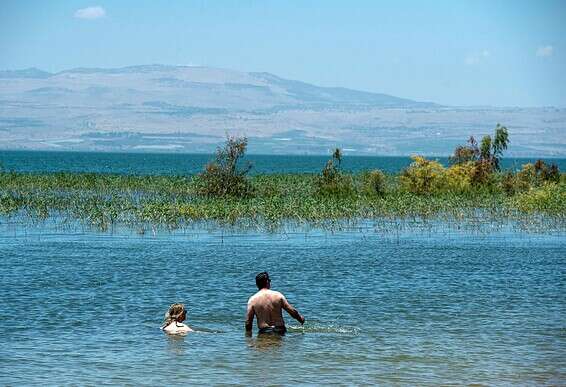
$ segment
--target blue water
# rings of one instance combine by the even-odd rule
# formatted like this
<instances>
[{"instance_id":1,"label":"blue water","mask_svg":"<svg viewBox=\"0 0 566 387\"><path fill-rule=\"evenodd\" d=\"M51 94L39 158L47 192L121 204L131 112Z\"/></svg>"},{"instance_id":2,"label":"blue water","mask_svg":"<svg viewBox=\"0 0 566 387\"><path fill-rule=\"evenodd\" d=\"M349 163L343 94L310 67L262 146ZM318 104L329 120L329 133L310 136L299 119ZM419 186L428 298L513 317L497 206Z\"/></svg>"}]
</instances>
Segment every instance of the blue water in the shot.
<instances>
[{"instance_id":1,"label":"blue water","mask_svg":"<svg viewBox=\"0 0 566 387\"><path fill-rule=\"evenodd\" d=\"M373 384L432 385L447 384L520 385L565 384L566 322L566 241L563 235L526 234L504 229L485 234L452 231L427 233L406 231L389 235L369 229L355 232L324 233L315 231L278 234L231 234L221 230L210 232L197 230L152 236L83 232L77 229L0 223L0 270L2 274L0 305L0 385L97 385L105 383L125 385L216 384L264 385L269 384ZM308 320L303 329L288 317L291 332L282 338L244 337L243 318L247 299L254 291L254 275L265 269L271 273L273 289L281 290ZM178 300L188 305L188 324L200 331L183 337L168 337L158 329L168 305Z\"/></svg>"},{"instance_id":2,"label":"blue water","mask_svg":"<svg viewBox=\"0 0 566 387\"><path fill-rule=\"evenodd\" d=\"M432 228L363 227L354 231L327 232L284 228L276 234L238 233L225 229L199 228L139 236L124 229L102 234L76 224L61 224L51 219L38 224L0 217L0 385L100 385L234 384L245 385L288 384L514 385L560 385L566 382L566 238L563 227L529 233L504 225L485 224L482 230L438 223ZM129 174L192 174L200 171L210 155L35 152L0 152L3 169L25 172L95 172ZM275 290L281 290L308 320L303 328L287 316L290 332L283 338L244 336L243 320L247 298L255 292L254 275L263 270L270 271ZM321 171L327 156L249 156L257 173ZM198 332L182 337L168 337L158 330L164 313L172 302L184 302L189 309L188 322ZM409 158L345 157L344 168L353 171L376 168L396 173L410 162ZM504 167L518 166L528 160L505 160ZM553 160L562 169L566 168L566 159Z\"/></svg>"},{"instance_id":3,"label":"blue water","mask_svg":"<svg viewBox=\"0 0 566 387\"><path fill-rule=\"evenodd\" d=\"M214 156L201 154L117 153L104 153L90 152L0 151L0 164L6 170L21 172L91 172L146 175L188 175L201 172L204 165ZM288 156L250 155L246 157L253 165L252 173L319 173L324 166L329 156ZM378 168L386 172L393 173L398 172L409 165L411 161L409 157L392 157L344 156L343 168L349 171L356 172ZM513 158L504 158L502 162L502 168L520 169L521 165L537 159ZM566 158L548 159L546 161L557 164L561 170L566 170ZM446 166L448 163L448 158L436 158Z\"/></svg>"}]
</instances>

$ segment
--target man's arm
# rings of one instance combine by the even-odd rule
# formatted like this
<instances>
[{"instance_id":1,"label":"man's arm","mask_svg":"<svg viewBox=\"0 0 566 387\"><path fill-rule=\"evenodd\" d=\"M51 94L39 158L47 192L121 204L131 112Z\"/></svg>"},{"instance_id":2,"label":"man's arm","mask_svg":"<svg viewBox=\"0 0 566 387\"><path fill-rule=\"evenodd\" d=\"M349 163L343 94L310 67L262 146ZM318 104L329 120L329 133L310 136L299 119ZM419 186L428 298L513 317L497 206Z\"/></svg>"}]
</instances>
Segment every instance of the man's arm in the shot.
<instances>
[{"instance_id":1,"label":"man's arm","mask_svg":"<svg viewBox=\"0 0 566 387\"><path fill-rule=\"evenodd\" d=\"M282 304L282 308L288 312L290 316L297 320L299 323L304 324L305 320L305 319L290 303L286 300L285 296L282 295L282 299L281 300Z\"/></svg>"},{"instance_id":2,"label":"man's arm","mask_svg":"<svg viewBox=\"0 0 566 387\"><path fill-rule=\"evenodd\" d=\"M253 307L251 303L252 302L248 302L246 315L245 320L245 328L246 332L251 332L253 327L253 321L255 314Z\"/></svg>"}]
</instances>

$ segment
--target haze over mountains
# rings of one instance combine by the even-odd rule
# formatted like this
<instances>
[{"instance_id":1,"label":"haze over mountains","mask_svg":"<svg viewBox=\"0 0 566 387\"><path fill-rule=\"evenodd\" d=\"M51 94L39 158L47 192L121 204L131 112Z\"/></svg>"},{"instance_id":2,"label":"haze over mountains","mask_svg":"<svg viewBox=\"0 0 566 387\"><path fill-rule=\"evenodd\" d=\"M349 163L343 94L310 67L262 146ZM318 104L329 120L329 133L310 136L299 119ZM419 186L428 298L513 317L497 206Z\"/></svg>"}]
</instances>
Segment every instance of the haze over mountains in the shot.
<instances>
[{"instance_id":1,"label":"haze over mountains","mask_svg":"<svg viewBox=\"0 0 566 387\"><path fill-rule=\"evenodd\" d=\"M337 145L351 154L405 155L415 153L431 155L446 155L471 135L479 136L492 132L498 121L509 128L511 142L508 154L516 156L566 156L566 109L542 108L448 107L381 94L334 87L321 87L302 82L284 79L270 73L250 73L204 67L149 65L110 69L77 68L53 74L37 69L0 71L0 149L211 152L228 134L248 135L251 153L324 154Z\"/></svg>"}]
</instances>

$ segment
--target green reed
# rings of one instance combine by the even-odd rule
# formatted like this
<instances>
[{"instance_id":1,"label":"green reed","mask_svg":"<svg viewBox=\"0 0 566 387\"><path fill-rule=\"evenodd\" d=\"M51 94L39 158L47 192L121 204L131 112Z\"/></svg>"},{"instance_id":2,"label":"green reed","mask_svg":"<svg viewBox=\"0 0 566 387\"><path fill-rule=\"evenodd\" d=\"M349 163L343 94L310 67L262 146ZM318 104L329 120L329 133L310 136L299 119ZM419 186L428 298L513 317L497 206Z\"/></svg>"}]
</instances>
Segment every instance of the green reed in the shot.
<instances>
[{"instance_id":1,"label":"green reed","mask_svg":"<svg viewBox=\"0 0 566 387\"><path fill-rule=\"evenodd\" d=\"M250 176L252 195L244 198L228 197L218 198L201 196L199 188L201 184L198 176L131 176L87 173L79 174L66 173L44 174L4 173L0 175L0 216L39 220L54 217L78 220L90 226L103 230L118 225L124 225L143 232L147 229L157 227L174 228L205 222L223 225L275 229L288 222L300 225L326 226L345 223L354 223L361 219L443 219L454 221L464 221L477 218L493 222L519 219L528 223L531 219L550 219L560 229L566 228L566 185L564 181L510 196L500 189L477 189L464 192L443 192L424 195L407 192L402 189L397 175L387 175L385 192L378 195L368 191L363 174L347 175L352 188L340 195L322 195L318 188L318 176L313 174L283 174Z\"/></svg>"}]
</instances>

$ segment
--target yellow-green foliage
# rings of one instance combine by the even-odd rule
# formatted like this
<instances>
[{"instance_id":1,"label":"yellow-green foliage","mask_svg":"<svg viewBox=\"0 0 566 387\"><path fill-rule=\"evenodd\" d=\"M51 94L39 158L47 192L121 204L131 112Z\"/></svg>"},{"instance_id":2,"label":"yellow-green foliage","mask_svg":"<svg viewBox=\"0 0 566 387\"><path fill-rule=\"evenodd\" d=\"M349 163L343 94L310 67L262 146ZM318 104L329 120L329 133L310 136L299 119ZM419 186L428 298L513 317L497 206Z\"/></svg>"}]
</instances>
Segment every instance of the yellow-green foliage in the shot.
<instances>
[{"instance_id":1,"label":"yellow-green foliage","mask_svg":"<svg viewBox=\"0 0 566 387\"><path fill-rule=\"evenodd\" d=\"M535 168L532 163L528 163L523 165L521 170L516 174L517 182L518 186L524 190L537 185L537 176Z\"/></svg>"},{"instance_id":2,"label":"yellow-green foliage","mask_svg":"<svg viewBox=\"0 0 566 387\"><path fill-rule=\"evenodd\" d=\"M547 182L559 183L561 178L558 168L555 164L548 165L543 160L539 160L534 164L529 163L524 165L521 171L517 173L517 178L519 183L526 187L533 187L540 186Z\"/></svg>"},{"instance_id":3,"label":"yellow-green foliage","mask_svg":"<svg viewBox=\"0 0 566 387\"><path fill-rule=\"evenodd\" d=\"M528 163L523 165L521 170L515 174L509 172L503 176L501 183L501 187L507 194L511 195L528 191L532 188L537 188L549 183L559 183L561 178L560 174L557 167L553 166L550 167L540 159L536 164ZM555 170L551 169L554 167Z\"/></svg>"},{"instance_id":4,"label":"yellow-green foliage","mask_svg":"<svg viewBox=\"0 0 566 387\"><path fill-rule=\"evenodd\" d=\"M406 168L400 178L400 182L403 189L408 192L419 194L427 194L440 191L445 184L445 168L437 161L428 160L421 156L412 156L413 162L408 168Z\"/></svg>"},{"instance_id":5,"label":"yellow-green foliage","mask_svg":"<svg viewBox=\"0 0 566 387\"><path fill-rule=\"evenodd\" d=\"M449 168L445 168L439 163L435 161L429 160L421 156L412 157L414 161L403 173L400 177L401 188L407 192L421 194L442 193L447 192L462 193L470 191L473 188L477 188L491 186L496 179L491 167L487 163L480 161L471 161L453 165Z\"/></svg>"},{"instance_id":6,"label":"yellow-green foliage","mask_svg":"<svg viewBox=\"0 0 566 387\"><path fill-rule=\"evenodd\" d=\"M461 192L465 192L471 189L472 183L472 176L474 175L475 167L474 162L467 162L460 164L456 164L445 170L444 174L445 174L444 182L445 184L443 188L446 191Z\"/></svg>"},{"instance_id":7,"label":"yellow-green foliage","mask_svg":"<svg viewBox=\"0 0 566 387\"><path fill-rule=\"evenodd\" d=\"M16 211L23 205L23 201L21 198L10 195L5 193L0 193L0 215L7 215Z\"/></svg>"},{"instance_id":8,"label":"yellow-green foliage","mask_svg":"<svg viewBox=\"0 0 566 387\"><path fill-rule=\"evenodd\" d=\"M523 193L517 195L515 199L517 208L522 211L527 212L536 212L559 213L563 214L566 213L566 184L548 183L544 183L540 188L533 188Z\"/></svg>"}]
</instances>

